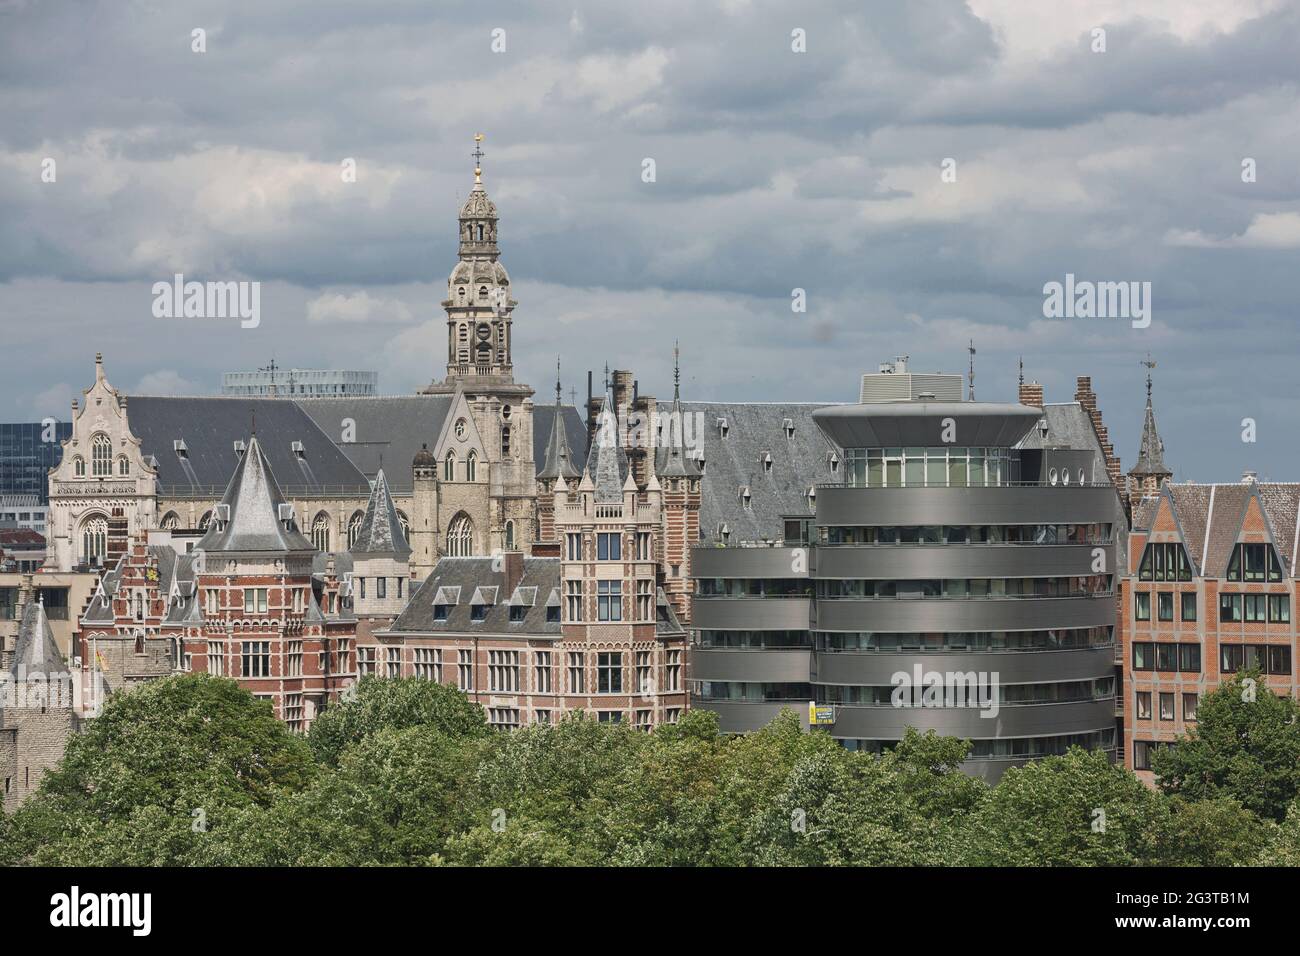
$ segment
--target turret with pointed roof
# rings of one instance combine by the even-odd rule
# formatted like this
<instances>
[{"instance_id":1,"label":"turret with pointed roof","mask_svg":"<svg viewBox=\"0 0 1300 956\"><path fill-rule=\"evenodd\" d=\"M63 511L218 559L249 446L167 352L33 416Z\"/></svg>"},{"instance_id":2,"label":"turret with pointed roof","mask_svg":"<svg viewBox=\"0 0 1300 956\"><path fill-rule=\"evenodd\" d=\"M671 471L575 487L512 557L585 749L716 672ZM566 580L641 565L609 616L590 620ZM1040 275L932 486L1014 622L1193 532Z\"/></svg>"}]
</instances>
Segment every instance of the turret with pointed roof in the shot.
<instances>
[{"instance_id":1,"label":"turret with pointed roof","mask_svg":"<svg viewBox=\"0 0 1300 956\"><path fill-rule=\"evenodd\" d=\"M22 679L23 674L34 675L48 675L65 671L66 663L56 644L42 601L37 601L29 604L25 610L18 632L11 669L16 679Z\"/></svg>"},{"instance_id":2,"label":"turret with pointed roof","mask_svg":"<svg viewBox=\"0 0 1300 956\"><path fill-rule=\"evenodd\" d=\"M580 472L572 460L572 455L566 434L561 394L561 383L559 375L559 360L557 356L556 371L557 371L555 409L551 429L546 448L546 456L542 468L536 476L541 480L569 479L579 477Z\"/></svg>"},{"instance_id":3,"label":"turret with pointed roof","mask_svg":"<svg viewBox=\"0 0 1300 956\"><path fill-rule=\"evenodd\" d=\"M1163 442L1158 435L1152 403L1152 378L1149 370L1156 365L1148 359L1145 363L1148 367L1147 382L1147 394L1143 430L1137 462L1129 472L1129 493L1135 496L1157 494L1164 482L1172 478L1172 472L1165 463Z\"/></svg>"},{"instance_id":4,"label":"turret with pointed roof","mask_svg":"<svg viewBox=\"0 0 1300 956\"><path fill-rule=\"evenodd\" d=\"M250 437L246 452L242 455L220 503L214 513L210 527L195 548L204 552L312 552L317 548L299 531L290 506L285 501L261 446L255 434Z\"/></svg>"},{"instance_id":5,"label":"turret with pointed roof","mask_svg":"<svg viewBox=\"0 0 1300 956\"><path fill-rule=\"evenodd\" d=\"M379 468L362 523L350 551L354 557L373 555L394 556L401 560L410 558L411 550L401 524L383 469Z\"/></svg>"},{"instance_id":6,"label":"turret with pointed roof","mask_svg":"<svg viewBox=\"0 0 1300 956\"><path fill-rule=\"evenodd\" d=\"M598 418L595 439L590 450L583 481L594 481L595 501L599 504L617 504L623 502L623 477L625 465L625 454L620 443L617 416L607 382L605 396Z\"/></svg>"},{"instance_id":7,"label":"turret with pointed roof","mask_svg":"<svg viewBox=\"0 0 1300 956\"><path fill-rule=\"evenodd\" d=\"M674 351L674 394L666 429L658 437L659 447L656 457L655 470L661 477L699 477L699 467L696 459L688 455L685 446L685 419L680 397L680 379L679 350L675 344Z\"/></svg>"}]
</instances>

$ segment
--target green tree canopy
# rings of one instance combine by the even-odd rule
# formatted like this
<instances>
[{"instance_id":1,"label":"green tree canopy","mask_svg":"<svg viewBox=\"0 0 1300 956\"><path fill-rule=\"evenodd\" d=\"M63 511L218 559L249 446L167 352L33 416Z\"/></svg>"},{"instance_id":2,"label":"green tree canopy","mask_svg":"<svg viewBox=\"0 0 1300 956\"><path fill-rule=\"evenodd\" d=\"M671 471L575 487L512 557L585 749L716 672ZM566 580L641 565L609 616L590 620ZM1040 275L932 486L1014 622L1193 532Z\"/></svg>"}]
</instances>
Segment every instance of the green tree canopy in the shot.
<instances>
[{"instance_id":1,"label":"green tree canopy","mask_svg":"<svg viewBox=\"0 0 1300 956\"><path fill-rule=\"evenodd\" d=\"M1288 806L1300 796L1300 706L1292 698L1275 695L1257 672L1239 674L1202 698L1197 709L1197 723L1173 745L1155 749L1150 764L1162 791L1196 801L1230 797L1260 816L1280 822L1285 818Z\"/></svg>"}]
</instances>

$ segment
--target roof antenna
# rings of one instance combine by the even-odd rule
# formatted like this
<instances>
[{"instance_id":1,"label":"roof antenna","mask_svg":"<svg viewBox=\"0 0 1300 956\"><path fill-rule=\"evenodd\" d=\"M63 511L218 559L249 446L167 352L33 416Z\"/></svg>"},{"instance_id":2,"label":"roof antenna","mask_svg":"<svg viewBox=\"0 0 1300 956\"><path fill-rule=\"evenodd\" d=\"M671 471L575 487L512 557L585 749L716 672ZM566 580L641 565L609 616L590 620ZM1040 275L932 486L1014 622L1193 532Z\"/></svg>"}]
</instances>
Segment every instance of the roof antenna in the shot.
<instances>
[{"instance_id":1,"label":"roof antenna","mask_svg":"<svg viewBox=\"0 0 1300 956\"><path fill-rule=\"evenodd\" d=\"M975 402L975 382L974 359L976 352L972 339L969 344L968 348L969 356L969 401Z\"/></svg>"},{"instance_id":2,"label":"roof antenna","mask_svg":"<svg viewBox=\"0 0 1300 956\"><path fill-rule=\"evenodd\" d=\"M256 436L256 414L254 406L250 406L251 426L252 435Z\"/></svg>"},{"instance_id":3,"label":"roof antenna","mask_svg":"<svg viewBox=\"0 0 1300 956\"><path fill-rule=\"evenodd\" d=\"M1018 384L1022 387L1024 384L1024 376L1023 371L1024 367L1023 360L1023 355L1019 359L1019 373Z\"/></svg>"}]
</instances>

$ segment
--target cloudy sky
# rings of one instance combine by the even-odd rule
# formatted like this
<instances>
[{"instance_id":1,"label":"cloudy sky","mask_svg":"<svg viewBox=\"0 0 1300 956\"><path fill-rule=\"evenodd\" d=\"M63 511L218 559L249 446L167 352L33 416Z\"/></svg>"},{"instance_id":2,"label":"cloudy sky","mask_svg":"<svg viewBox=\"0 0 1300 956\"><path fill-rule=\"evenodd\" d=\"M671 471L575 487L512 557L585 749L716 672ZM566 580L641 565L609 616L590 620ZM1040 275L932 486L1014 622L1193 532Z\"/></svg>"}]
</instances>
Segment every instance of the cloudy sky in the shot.
<instances>
[{"instance_id":1,"label":"cloudy sky","mask_svg":"<svg viewBox=\"0 0 1300 956\"><path fill-rule=\"evenodd\" d=\"M0 385L0 421L64 417L102 350L111 382L134 393L213 394L223 371L267 365L378 369L384 392L405 394L441 375L446 359L442 300L455 254L455 215L472 182L472 134L485 133L484 182L500 210L502 255L514 281L516 374L548 396L557 352L574 387L602 365L634 369L645 392L670 392L672 341L680 338L688 399L853 401L859 374L900 353L918 370L963 370L974 338L979 399L1013 399L1019 356L1052 401L1072 398L1075 375L1090 375L1126 470L1137 456L1147 351L1156 358L1156 412L1178 480L1235 480L1246 467L1275 480L1300 480L1295 401L1300 352L1300 2L1296 0L843 0L616 3L348 2L205 3L0 1L0 314L6 347ZM237 320L154 318L151 285L180 272L190 279L260 281L261 326L242 330ZM1043 318L1043 286L1070 273L1082 280L1151 282L1153 320ZM1256 420L1257 443L1242 443L1242 419ZM792 289L806 289L807 312L791 311ZM345 158L357 162L356 183L339 175ZM194 29L206 30L206 53L192 51ZM655 160L655 182L642 181L644 159ZM943 160L955 160L956 182L944 182Z\"/></svg>"}]
</instances>

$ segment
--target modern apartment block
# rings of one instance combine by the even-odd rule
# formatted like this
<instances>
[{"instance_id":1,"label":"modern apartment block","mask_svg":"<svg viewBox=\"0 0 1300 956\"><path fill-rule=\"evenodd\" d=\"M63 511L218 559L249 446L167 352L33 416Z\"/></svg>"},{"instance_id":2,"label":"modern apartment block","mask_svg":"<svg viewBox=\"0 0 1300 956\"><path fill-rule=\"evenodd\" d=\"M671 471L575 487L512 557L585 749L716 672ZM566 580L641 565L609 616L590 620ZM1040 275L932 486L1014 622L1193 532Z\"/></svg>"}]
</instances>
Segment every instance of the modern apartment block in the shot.
<instances>
[{"instance_id":1,"label":"modern apartment block","mask_svg":"<svg viewBox=\"0 0 1300 956\"><path fill-rule=\"evenodd\" d=\"M1295 696L1298 689L1296 669L1296 627L1292 613L1296 581L1297 516L1300 511L1300 484L1260 483L1249 474L1238 484L1166 484L1158 495L1137 502L1128 547L1130 573L1123 578L1121 623L1125 670L1123 733L1126 763L1148 781L1152 749L1170 742L1195 724L1200 697L1240 670L1258 671L1262 682L1277 693Z\"/></svg>"},{"instance_id":2,"label":"modern apartment block","mask_svg":"<svg viewBox=\"0 0 1300 956\"><path fill-rule=\"evenodd\" d=\"M933 383L900 399L823 407L811 416L841 461L837 480L811 489L812 517L790 517L775 545L701 547L694 552L693 705L718 711L724 731L745 732L762 726L790 706L853 749L877 750L893 745L909 726L972 740L967 771L995 781L1007 767L1075 745L1115 751L1115 636L1118 541L1126 527L1122 499L1110 476L1114 468L1087 407L1076 402L1064 413L1037 406L956 401L962 378L954 375L939 383L950 400L936 400ZM865 376L862 395L890 395L889 389Z\"/></svg>"}]
</instances>

